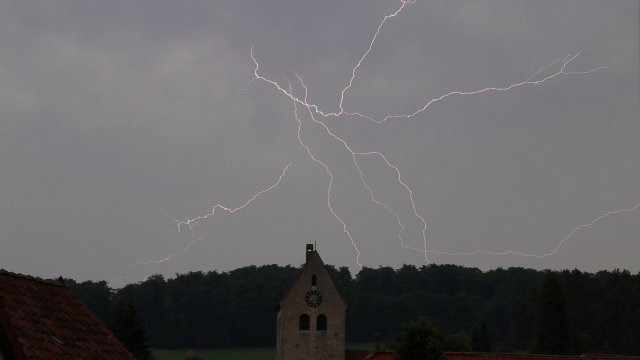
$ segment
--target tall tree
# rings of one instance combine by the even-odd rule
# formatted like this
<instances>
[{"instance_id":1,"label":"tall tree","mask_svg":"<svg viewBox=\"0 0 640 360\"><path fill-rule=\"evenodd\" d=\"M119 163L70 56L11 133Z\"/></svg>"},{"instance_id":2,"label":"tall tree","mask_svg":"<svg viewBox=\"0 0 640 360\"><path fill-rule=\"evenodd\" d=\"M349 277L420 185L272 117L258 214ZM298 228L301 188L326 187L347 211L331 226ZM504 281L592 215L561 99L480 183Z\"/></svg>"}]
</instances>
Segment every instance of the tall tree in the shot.
<instances>
[{"instance_id":1,"label":"tall tree","mask_svg":"<svg viewBox=\"0 0 640 360\"><path fill-rule=\"evenodd\" d=\"M489 340L488 334L487 327L485 322L482 322L478 325L474 326L472 333L471 340L471 349L474 351L483 352L487 352L491 351L491 346Z\"/></svg>"},{"instance_id":2,"label":"tall tree","mask_svg":"<svg viewBox=\"0 0 640 360\"><path fill-rule=\"evenodd\" d=\"M114 292L108 285L107 281L99 281L95 282L91 281L86 281L79 283L71 279L64 279L64 282L69 289L89 307L100 320L105 323L109 322L111 315L111 304Z\"/></svg>"},{"instance_id":3,"label":"tall tree","mask_svg":"<svg viewBox=\"0 0 640 360\"><path fill-rule=\"evenodd\" d=\"M132 301L119 302L114 306L113 317L113 321L110 327L113 333L138 360L151 360L151 354L148 343L149 339L138 317L137 311Z\"/></svg>"},{"instance_id":4,"label":"tall tree","mask_svg":"<svg viewBox=\"0 0 640 360\"><path fill-rule=\"evenodd\" d=\"M405 325L392 341L391 347L397 350L398 355L396 360L444 360L443 346L444 338L443 330L438 326L429 320L424 318L420 318Z\"/></svg>"},{"instance_id":5,"label":"tall tree","mask_svg":"<svg viewBox=\"0 0 640 360\"><path fill-rule=\"evenodd\" d=\"M571 343L569 334L565 301L562 289L559 283L553 273L549 272L544 276L542 285L538 299L533 344L533 352L537 353L554 354L563 354L567 353Z\"/></svg>"}]
</instances>

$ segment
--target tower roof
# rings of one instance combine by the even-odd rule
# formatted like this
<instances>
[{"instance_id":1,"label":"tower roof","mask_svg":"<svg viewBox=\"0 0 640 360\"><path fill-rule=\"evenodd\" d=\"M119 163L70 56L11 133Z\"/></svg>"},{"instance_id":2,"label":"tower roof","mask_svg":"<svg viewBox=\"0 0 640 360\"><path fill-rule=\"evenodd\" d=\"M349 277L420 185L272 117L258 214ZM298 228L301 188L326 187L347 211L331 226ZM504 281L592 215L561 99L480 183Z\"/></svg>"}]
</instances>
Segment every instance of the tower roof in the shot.
<instances>
[{"instance_id":1,"label":"tower roof","mask_svg":"<svg viewBox=\"0 0 640 360\"><path fill-rule=\"evenodd\" d=\"M305 262L294 280L291 285L286 292L279 304L276 310L279 310L281 305L291 294L303 277L308 273L310 268L320 268L326 273L331 286L335 289L338 296L341 302L346 306L346 302L338 290L331 276L327 270L324 263L316 249L315 244L308 243L310 244L306 244L305 258Z\"/></svg>"}]
</instances>

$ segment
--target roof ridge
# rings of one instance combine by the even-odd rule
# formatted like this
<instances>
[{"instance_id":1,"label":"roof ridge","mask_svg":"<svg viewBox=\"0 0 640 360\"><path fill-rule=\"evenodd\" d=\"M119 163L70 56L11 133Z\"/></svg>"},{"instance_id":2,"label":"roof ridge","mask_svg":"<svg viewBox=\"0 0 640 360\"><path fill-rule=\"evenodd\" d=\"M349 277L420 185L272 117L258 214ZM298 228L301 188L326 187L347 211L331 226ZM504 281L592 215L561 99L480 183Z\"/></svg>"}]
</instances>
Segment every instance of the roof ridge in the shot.
<instances>
[{"instance_id":1,"label":"roof ridge","mask_svg":"<svg viewBox=\"0 0 640 360\"><path fill-rule=\"evenodd\" d=\"M577 355L544 354L518 353L491 352L457 351L447 351L444 355L460 355L467 358L472 358L485 357L489 358L500 357L506 357L515 359L519 358L536 359L566 359L579 360L584 359L613 360L630 359L628 360L640 359L640 357L635 355L621 355L611 354L589 353L584 353Z\"/></svg>"},{"instance_id":2,"label":"roof ridge","mask_svg":"<svg viewBox=\"0 0 640 360\"><path fill-rule=\"evenodd\" d=\"M60 276L60 280L48 279L44 279L39 277L12 272L4 269L0 269L0 275L10 276L13 277L32 281L40 283L49 285L62 287L66 288L67 286L61 280L62 279Z\"/></svg>"}]
</instances>

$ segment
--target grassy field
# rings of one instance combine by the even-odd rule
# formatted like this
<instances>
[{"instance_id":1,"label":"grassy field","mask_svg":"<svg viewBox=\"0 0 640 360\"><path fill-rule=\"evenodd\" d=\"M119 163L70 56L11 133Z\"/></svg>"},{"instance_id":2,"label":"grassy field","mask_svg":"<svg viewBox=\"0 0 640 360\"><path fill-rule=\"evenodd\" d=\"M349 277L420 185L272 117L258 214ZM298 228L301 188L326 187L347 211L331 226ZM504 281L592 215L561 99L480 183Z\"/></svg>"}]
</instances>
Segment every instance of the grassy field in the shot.
<instances>
[{"instance_id":1,"label":"grassy field","mask_svg":"<svg viewBox=\"0 0 640 360\"><path fill-rule=\"evenodd\" d=\"M153 349L153 355L158 360L182 360L190 356L196 356L204 360L275 360L275 350L274 346L269 348L254 348L232 349L218 349L210 350L206 349L198 350L175 350Z\"/></svg>"},{"instance_id":2,"label":"grassy field","mask_svg":"<svg viewBox=\"0 0 640 360\"><path fill-rule=\"evenodd\" d=\"M229 349L216 349L186 350L177 350L153 349L153 354L156 360L183 360L190 356L196 356L204 360L275 360L275 347L267 348L251 348ZM372 349L373 344L348 344L347 349Z\"/></svg>"}]
</instances>

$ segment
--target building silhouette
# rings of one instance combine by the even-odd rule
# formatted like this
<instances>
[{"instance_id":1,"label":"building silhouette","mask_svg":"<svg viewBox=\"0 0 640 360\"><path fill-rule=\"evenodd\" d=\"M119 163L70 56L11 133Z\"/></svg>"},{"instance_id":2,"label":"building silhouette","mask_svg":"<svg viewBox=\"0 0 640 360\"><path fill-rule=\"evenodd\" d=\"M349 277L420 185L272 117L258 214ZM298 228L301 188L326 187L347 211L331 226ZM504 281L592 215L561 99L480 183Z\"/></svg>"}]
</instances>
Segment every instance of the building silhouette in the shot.
<instances>
[{"instance_id":1,"label":"building silhouette","mask_svg":"<svg viewBox=\"0 0 640 360\"><path fill-rule=\"evenodd\" d=\"M298 276L286 293L277 308L277 343L276 348L277 360L345 360L345 315L347 306L326 269L324 264L313 244L306 244L306 260Z\"/></svg>"}]
</instances>

